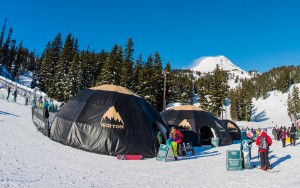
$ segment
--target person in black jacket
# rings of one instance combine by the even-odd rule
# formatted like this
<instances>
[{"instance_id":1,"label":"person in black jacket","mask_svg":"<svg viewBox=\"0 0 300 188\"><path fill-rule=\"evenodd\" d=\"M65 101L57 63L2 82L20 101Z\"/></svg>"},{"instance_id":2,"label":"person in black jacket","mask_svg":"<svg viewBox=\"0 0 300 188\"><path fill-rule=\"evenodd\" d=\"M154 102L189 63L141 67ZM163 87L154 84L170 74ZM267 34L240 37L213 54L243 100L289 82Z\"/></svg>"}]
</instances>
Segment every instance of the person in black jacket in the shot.
<instances>
[{"instance_id":1,"label":"person in black jacket","mask_svg":"<svg viewBox=\"0 0 300 188\"><path fill-rule=\"evenodd\" d=\"M289 133L290 136L290 140L291 146L295 146L295 142L296 132L297 131L295 126L293 123Z\"/></svg>"}]
</instances>

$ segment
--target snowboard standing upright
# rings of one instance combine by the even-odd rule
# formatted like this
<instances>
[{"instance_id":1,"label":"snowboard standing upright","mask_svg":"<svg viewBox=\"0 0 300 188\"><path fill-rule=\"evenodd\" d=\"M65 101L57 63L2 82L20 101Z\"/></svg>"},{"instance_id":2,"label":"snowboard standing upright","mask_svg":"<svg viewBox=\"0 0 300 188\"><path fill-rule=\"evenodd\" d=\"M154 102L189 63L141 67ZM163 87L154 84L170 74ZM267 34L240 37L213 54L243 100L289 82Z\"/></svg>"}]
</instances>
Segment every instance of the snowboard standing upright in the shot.
<instances>
[{"instance_id":1,"label":"snowboard standing upright","mask_svg":"<svg viewBox=\"0 0 300 188\"><path fill-rule=\"evenodd\" d=\"M251 141L249 140L242 140L242 144L241 142L242 148L243 163L243 167L247 169L251 169L252 168L251 163L251 156L250 154L251 150L250 152L251 148Z\"/></svg>"}]
</instances>

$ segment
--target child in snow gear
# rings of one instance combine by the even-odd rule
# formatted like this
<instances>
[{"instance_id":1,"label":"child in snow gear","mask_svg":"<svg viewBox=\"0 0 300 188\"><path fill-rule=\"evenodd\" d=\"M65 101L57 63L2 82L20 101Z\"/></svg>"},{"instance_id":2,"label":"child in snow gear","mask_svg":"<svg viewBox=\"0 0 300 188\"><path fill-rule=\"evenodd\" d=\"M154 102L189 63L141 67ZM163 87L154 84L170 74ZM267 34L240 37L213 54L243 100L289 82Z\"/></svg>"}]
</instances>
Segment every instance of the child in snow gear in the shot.
<instances>
[{"instance_id":1,"label":"child in snow gear","mask_svg":"<svg viewBox=\"0 0 300 188\"><path fill-rule=\"evenodd\" d=\"M293 123L289 133L290 135L290 140L291 146L295 146L296 131L297 131L295 126Z\"/></svg>"},{"instance_id":2,"label":"child in snow gear","mask_svg":"<svg viewBox=\"0 0 300 188\"><path fill-rule=\"evenodd\" d=\"M259 154L261 162L261 169L266 170L271 168L268 156L269 146L273 145L272 144L272 140L268 134L264 131L262 131L260 135L256 140L256 144L259 148Z\"/></svg>"},{"instance_id":3,"label":"child in snow gear","mask_svg":"<svg viewBox=\"0 0 300 188\"><path fill-rule=\"evenodd\" d=\"M280 137L282 141L282 147L285 147L286 146L286 142L287 132L283 129L282 128L280 135Z\"/></svg>"}]
</instances>

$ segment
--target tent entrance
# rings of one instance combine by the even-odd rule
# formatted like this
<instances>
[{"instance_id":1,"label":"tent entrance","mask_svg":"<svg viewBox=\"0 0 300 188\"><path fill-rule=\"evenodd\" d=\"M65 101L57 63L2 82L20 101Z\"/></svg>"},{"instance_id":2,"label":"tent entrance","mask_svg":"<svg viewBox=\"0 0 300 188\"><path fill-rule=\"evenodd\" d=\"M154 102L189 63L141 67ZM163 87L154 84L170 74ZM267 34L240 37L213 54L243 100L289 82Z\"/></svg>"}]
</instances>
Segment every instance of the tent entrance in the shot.
<instances>
[{"instance_id":1,"label":"tent entrance","mask_svg":"<svg viewBox=\"0 0 300 188\"><path fill-rule=\"evenodd\" d=\"M215 136L214 135L210 127L206 126L205 126L201 128L200 131L200 137L201 145L211 145L211 138Z\"/></svg>"},{"instance_id":2,"label":"tent entrance","mask_svg":"<svg viewBox=\"0 0 300 188\"><path fill-rule=\"evenodd\" d=\"M156 136L159 130L160 131L162 135L161 134L162 138L162 143L165 144L167 139L168 139L168 131L163 125L158 122L153 122L153 128Z\"/></svg>"}]
</instances>

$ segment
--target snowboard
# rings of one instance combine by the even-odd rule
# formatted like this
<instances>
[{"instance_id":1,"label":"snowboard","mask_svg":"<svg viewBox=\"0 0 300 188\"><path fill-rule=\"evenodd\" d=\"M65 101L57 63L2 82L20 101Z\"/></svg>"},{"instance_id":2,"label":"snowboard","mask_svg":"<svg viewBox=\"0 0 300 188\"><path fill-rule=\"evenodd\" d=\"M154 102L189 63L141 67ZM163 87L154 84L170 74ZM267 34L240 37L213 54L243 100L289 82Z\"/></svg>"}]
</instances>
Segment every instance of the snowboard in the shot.
<instances>
[{"instance_id":1,"label":"snowboard","mask_svg":"<svg viewBox=\"0 0 300 188\"><path fill-rule=\"evenodd\" d=\"M122 160L143 160L144 159L142 155L130 155L128 154L124 155L119 155L121 154L117 155L117 159Z\"/></svg>"},{"instance_id":2,"label":"snowboard","mask_svg":"<svg viewBox=\"0 0 300 188\"><path fill-rule=\"evenodd\" d=\"M252 167L251 164L251 160L250 155L251 145L249 144L249 140L243 140L242 143L242 148L243 158L244 168L249 169L253 168Z\"/></svg>"}]
</instances>

